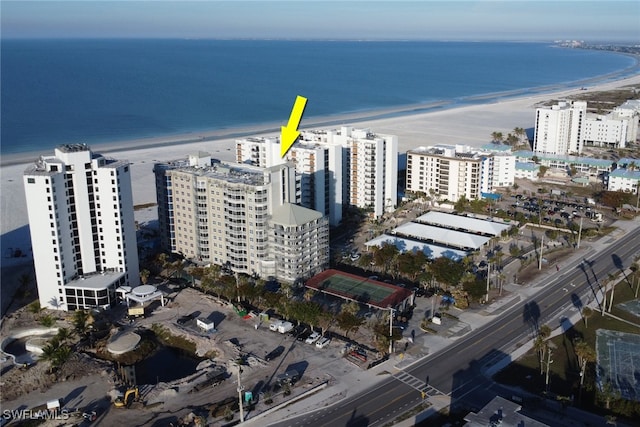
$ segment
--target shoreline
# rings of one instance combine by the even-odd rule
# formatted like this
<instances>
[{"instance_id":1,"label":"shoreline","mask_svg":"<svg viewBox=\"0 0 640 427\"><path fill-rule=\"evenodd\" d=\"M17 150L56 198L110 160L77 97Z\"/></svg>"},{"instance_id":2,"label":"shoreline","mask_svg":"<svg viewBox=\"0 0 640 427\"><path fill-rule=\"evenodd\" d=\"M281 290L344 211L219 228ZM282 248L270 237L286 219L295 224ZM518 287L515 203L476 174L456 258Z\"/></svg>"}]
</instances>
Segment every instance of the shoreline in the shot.
<instances>
[{"instance_id":1,"label":"shoreline","mask_svg":"<svg viewBox=\"0 0 640 427\"><path fill-rule=\"evenodd\" d=\"M300 129L333 128L345 125L361 128L368 128L379 134L398 135L398 151L400 155L408 150L427 145L444 144L458 144L479 147L488 143L494 131L511 132L516 126L530 131L534 125L536 106L543 102L583 93L579 87L544 93L532 93L504 98L497 97L489 98L490 102L460 104L452 103L435 103L407 106L399 108L332 116L311 120L305 120ZM271 136L278 134L281 123L256 125L197 133L184 134L181 139L175 136L150 138L105 144L89 144L92 151L130 162L134 205L156 204L154 168L154 162L175 160L199 151L209 152L213 158L225 161L235 161L235 140L245 135ZM53 146L50 151L16 155L12 160L4 156L0 169L0 200L2 265L11 265L19 259L4 258L6 248L21 248L24 253L29 253L30 244L27 212L22 178L24 170L41 155L53 155ZM588 87L590 93L625 87L640 87L640 73L617 80L602 82L597 85ZM153 209L143 209L147 213L137 212L135 217L141 224L153 220Z\"/></svg>"},{"instance_id":2,"label":"shoreline","mask_svg":"<svg viewBox=\"0 0 640 427\"><path fill-rule=\"evenodd\" d=\"M458 98L434 100L388 107L364 109L303 119L300 129L345 125L347 121L350 125L375 120L382 120L390 118L399 118L478 105L489 105L493 103L514 100L533 96L548 95L570 91L579 90L587 84L595 85L595 89L602 85L630 80L640 74L640 55L623 54L634 59L635 63L629 67L606 74L585 79L537 87L522 88L499 92L465 96ZM255 135L269 135L278 133L281 126L286 124L287 117L278 122L268 122L241 124L227 127L190 130L169 134L140 137L120 138L96 143L86 142L94 151L103 153L126 152L149 148L160 148L175 145L220 141L233 138L242 138ZM40 150L6 153L0 155L0 167L8 166L31 162L41 155L51 155ZM51 150L57 146L52 145Z\"/></svg>"}]
</instances>

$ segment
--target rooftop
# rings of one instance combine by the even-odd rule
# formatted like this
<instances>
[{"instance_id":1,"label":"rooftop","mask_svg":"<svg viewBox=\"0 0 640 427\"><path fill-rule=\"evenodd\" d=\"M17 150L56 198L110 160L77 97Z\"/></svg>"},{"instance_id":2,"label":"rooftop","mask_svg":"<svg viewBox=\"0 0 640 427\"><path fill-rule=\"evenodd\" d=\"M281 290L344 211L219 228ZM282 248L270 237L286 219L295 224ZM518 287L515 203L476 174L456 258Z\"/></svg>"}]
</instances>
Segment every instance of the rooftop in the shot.
<instances>
[{"instance_id":1,"label":"rooftop","mask_svg":"<svg viewBox=\"0 0 640 427\"><path fill-rule=\"evenodd\" d=\"M375 246L379 247L386 243L389 244L393 244L401 252L413 252L422 251L428 258L433 259L445 256L444 257L457 261L462 260L468 254L464 251L422 242L415 240L384 234L364 243L368 247Z\"/></svg>"},{"instance_id":2,"label":"rooftop","mask_svg":"<svg viewBox=\"0 0 640 427\"><path fill-rule=\"evenodd\" d=\"M439 243L451 247L467 250L474 250L480 248L490 240L490 238L469 233L419 223L409 222L398 227L392 231L392 235L411 238L426 243Z\"/></svg>"},{"instance_id":3,"label":"rooftop","mask_svg":"<svg viewBox=\"0 0 640 427\"><path fill-rule=\"evenodd\" d=\"M494 236L499 236L503 231L508 229L510 225L498 222L481 219L463 215L459 215L435 211L431 211L415 219L415 221L419 223L433 225L461 231Z\"/></svg>"},{"instance_id":4,"label":"rooftop","mask_svg":"<svg viewBox=\"0 0 640 427\"><path fill-rule=\"evenodd\" d=\"M289 203L284 203L283 205L275 207L270 221L273 223L288 226L300 226L319 219L323 216L320 212L297 205Z\"/></svg>"}]
</instances>

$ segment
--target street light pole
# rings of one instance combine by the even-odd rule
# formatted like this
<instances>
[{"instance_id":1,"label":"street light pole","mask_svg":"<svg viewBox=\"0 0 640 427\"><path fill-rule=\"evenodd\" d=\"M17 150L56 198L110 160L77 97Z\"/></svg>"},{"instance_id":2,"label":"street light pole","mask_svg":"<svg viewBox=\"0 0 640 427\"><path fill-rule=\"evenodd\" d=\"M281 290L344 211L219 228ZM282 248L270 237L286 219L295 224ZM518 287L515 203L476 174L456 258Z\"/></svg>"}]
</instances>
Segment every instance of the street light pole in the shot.
<instances>
[{"instance_id":1,"label":"street light pole","mask_svg":"<svg viewBox=\"0 0 640 427\"><path fill-rule=\"evenodd\" d=\"M543 257L543 246L544 238L544 234L543 232L541 239L540 252L538 269L541 270Z\"/></svg>"},{"instance_id":2,"label":"street light pole","mask_svg":"<svg viewBox=\"0 0 640 427\"><path fill-rule=\"evenodd\" d=\"M244 421L243 403L242 394L243 388L241 384L241 372L242 372L240 364L236 362L236 365L238 369L238 387L237 387L239 403L239 407L240 423L243 423Z\"/></svg>"},{"instance_id":3,"label":"street light pole","mask_svg":"<svg viewBox=\"0 0 640 427\"><path fill-rule=\"evenodd\" d=\"M581 237L582 228L583 224L583 219L581 216L580 220L580 224L578 238L577 242L576 249L579 249L580 245Z\"/></svg>"},{"instance_id":4,"label":"street light pole","mask_svg":"<svg viewBox=\"0 0 640 427\"><path fill-rule=\"evenodd\" d=\"M393 315L394 309L391 307L389 307L390 312L389 319L389 325L390 331L389 329L390 334L389 353L391 355L393 351Z\"/></svg>"}]
</instances>

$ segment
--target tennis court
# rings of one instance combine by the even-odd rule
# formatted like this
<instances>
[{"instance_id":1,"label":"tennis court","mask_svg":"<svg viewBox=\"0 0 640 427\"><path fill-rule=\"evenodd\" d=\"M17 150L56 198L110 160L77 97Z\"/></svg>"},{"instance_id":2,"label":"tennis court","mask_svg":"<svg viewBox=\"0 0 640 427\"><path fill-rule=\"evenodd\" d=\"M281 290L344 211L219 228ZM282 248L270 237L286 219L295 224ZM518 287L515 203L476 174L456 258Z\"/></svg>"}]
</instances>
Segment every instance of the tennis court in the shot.
<instances>
[{"instance_id":1,"label":"tennis court","mask_svg":"<svg viewBox=\"0 0 640 427\"><path fill-rule=\"evenodd\" d=\"M411 296L412 292L406 289L379 281L335 270L327 270L309 279L305 284L306 287L317 290L324 293L346 299L368 304L380 308L395 307Z\"/></svg>"},{"instance_id":2,"label":"tennis court","mask_svg":"<svg viewBox=\"0 0 640 427\"><path fill-rule=\"evenodd\" d=\"M605 384L609 383L624 399L640 401L640 361L640 335L600 329L596 333L597 339L596 343L597 361L598 366L597 373L597 379L600 389Z\"/></svg>"}]
</instances>

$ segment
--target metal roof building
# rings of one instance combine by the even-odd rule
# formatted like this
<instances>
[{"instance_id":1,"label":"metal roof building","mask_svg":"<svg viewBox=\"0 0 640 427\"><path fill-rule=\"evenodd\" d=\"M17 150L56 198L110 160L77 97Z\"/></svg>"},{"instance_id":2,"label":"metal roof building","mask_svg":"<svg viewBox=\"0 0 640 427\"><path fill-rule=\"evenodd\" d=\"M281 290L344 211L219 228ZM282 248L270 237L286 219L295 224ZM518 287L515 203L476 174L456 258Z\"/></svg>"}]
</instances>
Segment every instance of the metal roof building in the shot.
<instances>
[{"instance_id":1,"label":"metal roof building","mask_svg":"<svg viewBox=\"0 0 640 427\"><path fill-rule=\"evenodd\" d=\"M428 225L410 222L402 225L392 231L392 235L396 236L412 238L428 243L437 243L451 247L461 249L466 251L471 250L477 250L489 241L491 237L482 236L454 230Z\"/></svg>"},{"instance_id":2,"label":"metal roof building","mask_svg":"<svg viewBox=\"0 0 640 427\"><path fill-rule=\"evenodd\" d=\"M462 260L466 256L466 252L462 250L453 249L405 238L384 234L364 243L368 247L375 246L379 247L386 243L395 245L401 253L409 251L413 252L422 251L428 258L435 259L443 256L456 261Z\"/></svg>"},{"instance_id":3,"label":"metal roof building","mask_svg":"<svg viewBox=\"0 0 640 427\"><path fill-rule=\"evenodd\" d=\"M511 225L503 223L477 218L469 216L452 214L443 212L432 211L416 218L415 222L422 224L432 225L444 228L466 232L488 236L499 236L503 231L508 229Z\"/></svg>"}]
</instances>

